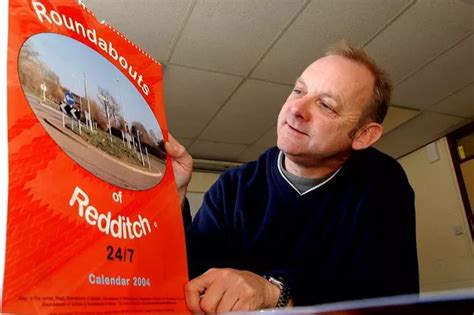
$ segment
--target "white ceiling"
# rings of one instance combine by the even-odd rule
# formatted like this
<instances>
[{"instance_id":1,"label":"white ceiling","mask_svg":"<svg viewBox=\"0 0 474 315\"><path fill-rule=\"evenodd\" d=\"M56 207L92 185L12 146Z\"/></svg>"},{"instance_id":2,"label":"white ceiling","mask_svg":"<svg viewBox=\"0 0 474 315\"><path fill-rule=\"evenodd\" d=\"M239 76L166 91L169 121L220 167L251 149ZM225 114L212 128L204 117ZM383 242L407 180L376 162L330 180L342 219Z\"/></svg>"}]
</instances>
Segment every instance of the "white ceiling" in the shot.
<instances>
[{"instance_id":1,"label":"white ceiling","mask_svg":"<svg viewBox=\"0 0 474 315\"><path fill-rule=\"evenodd\" d=\"M85 0L86 5L94 11L99 20L105 20L161 62L164 66L164 90L169 128L172 134L181 141L195 158L234 161L247 161L255 158L265 149L276 144L275 121L280 108L292 88L292 84L307 64L323 55L326 47L343 38L366 47L367 51L389 70L395 85L393 103L385 123L385 134L376 147L398 158L442 136L474 119L474 1L468 0L185 0Z\"/></svg>"}]
</instances>

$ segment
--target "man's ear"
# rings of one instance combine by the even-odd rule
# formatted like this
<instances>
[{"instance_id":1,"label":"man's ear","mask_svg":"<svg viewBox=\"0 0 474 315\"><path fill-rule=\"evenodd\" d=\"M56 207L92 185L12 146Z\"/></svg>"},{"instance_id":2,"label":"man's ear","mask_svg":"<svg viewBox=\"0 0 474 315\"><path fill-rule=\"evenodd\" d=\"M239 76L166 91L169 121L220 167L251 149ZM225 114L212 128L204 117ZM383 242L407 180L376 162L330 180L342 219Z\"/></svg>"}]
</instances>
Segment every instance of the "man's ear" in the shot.
<instances>
[{"instance_id":1,"label":"man's ear","mask_svg":"<svg viewBox=\"0 0 474 315\"><path fill-rule=\"evenodd\" d=\"M360 150L365 149L369 147L380 139L383 133L383 126L380 124L375 122L371 122L366 124L356 132L353 140L352 145L353 150Z\"/></svg>"}]
</instances>

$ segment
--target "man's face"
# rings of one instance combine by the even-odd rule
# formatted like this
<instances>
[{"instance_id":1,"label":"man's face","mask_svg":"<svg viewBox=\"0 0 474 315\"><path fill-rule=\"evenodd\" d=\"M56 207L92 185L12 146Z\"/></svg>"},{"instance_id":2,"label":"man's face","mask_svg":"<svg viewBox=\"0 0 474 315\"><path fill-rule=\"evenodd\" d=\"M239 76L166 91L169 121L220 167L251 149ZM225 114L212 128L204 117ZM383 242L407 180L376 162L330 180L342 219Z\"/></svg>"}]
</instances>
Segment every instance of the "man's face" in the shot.
<instances>
[{"instance_id":1,"label":"man's face","mask_svg":"<svg viewBox=\"0 0 474 315\"><path fill-rule=\"evenodd\" d=\"M304 163L316 163L346 154L351 150L352 140L349 136L350 131L356 127L363 110L372 95L374 78L372 74L367 68L341 56L327 56L316 61L308 67L296 81L294 89L287 99L280 112L277 125L278 146L290 159Z\"/></svg>"}]
</instances>

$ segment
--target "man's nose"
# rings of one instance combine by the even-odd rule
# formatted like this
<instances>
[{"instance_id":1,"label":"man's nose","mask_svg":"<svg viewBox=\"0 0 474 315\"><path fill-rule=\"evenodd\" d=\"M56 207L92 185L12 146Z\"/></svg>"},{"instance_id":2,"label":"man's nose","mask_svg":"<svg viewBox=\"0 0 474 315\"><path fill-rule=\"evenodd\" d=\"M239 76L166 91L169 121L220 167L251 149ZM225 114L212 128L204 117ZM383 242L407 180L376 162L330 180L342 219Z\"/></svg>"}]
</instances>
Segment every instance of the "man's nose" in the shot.
<instances>
[{"instance_id":1,"label":"man's nose","mask_svg":"<svg viewBox=\"0 0 474 315\"><path fill-rule=\"evenodd\" d=\"M310 118L310 107L309 109L310 103L310 99L307 95L297 99L292 103L290 107L290 112L296 117L294 118L300 119L304 121L308 121Z\"/></svg>"}]
</instances>

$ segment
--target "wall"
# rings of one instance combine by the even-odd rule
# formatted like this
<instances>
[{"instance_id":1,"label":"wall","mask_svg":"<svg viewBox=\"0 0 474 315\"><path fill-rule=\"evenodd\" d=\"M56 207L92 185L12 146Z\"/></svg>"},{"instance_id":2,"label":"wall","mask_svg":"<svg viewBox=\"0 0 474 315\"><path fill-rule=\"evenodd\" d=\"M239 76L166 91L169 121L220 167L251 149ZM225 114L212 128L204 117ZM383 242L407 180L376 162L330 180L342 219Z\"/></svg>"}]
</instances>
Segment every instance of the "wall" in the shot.
<instances>
[{"instance_id":1,"label":"wall","mask_svg":"<svg viewBox=\"0 0 474 315\"><path fill-rule=\"evenodd\" d=\"M428 159L426 146L398 160L405 170L412 186L415 191L417 228L418 253L420 269L420 288L422 292L427 292L466 288L474 288L474 248L469 231L465 214L446 139L444 138L435 142L439 156L439 160L431 163Z\"/></svg>"},{"instance_id":2,"label":"wall","mask_svg":"<svg viewBox=\"0 0 474 315\"><path fill-rule=\"evenodd\" d=\"M200 206L202 202L203 197L205 193L212 185L218 178L219 174L215 173L193 172L192 178L188 186L188 190L187 197L189 201L191 210L191 214L194 216Z\"/></svg>"}]
</instances>

